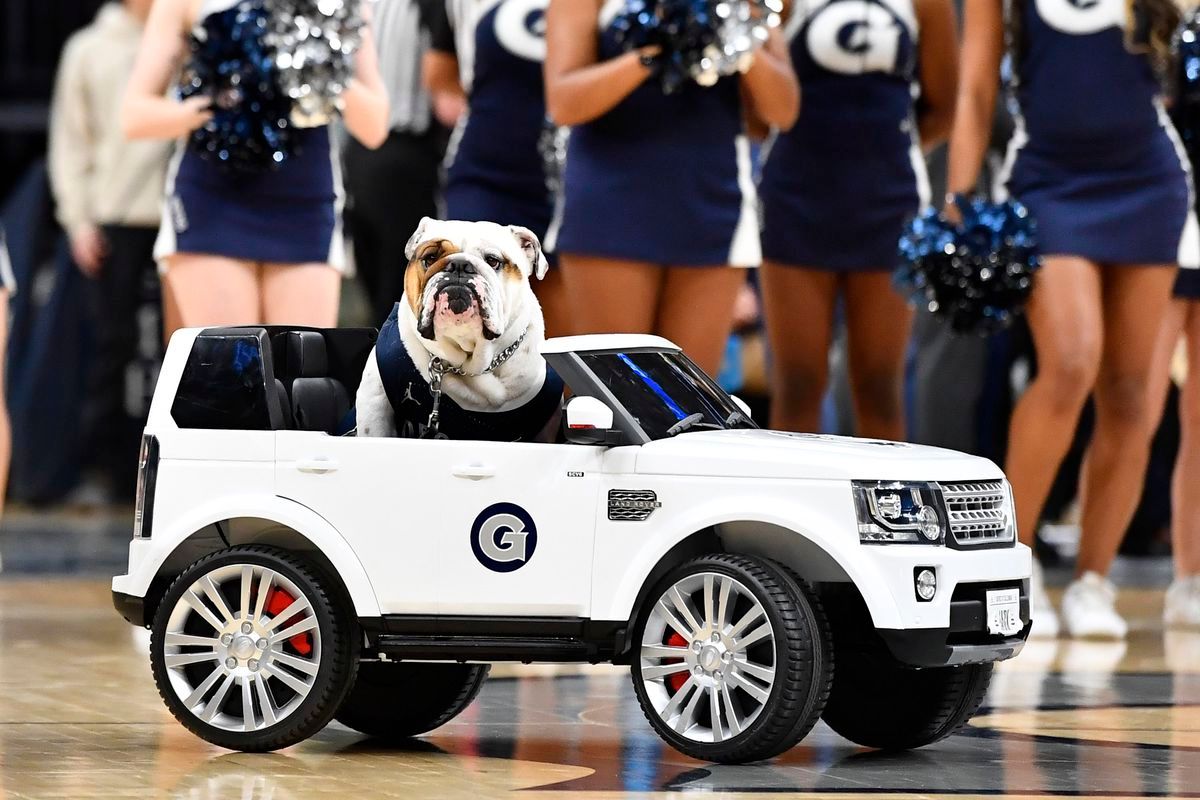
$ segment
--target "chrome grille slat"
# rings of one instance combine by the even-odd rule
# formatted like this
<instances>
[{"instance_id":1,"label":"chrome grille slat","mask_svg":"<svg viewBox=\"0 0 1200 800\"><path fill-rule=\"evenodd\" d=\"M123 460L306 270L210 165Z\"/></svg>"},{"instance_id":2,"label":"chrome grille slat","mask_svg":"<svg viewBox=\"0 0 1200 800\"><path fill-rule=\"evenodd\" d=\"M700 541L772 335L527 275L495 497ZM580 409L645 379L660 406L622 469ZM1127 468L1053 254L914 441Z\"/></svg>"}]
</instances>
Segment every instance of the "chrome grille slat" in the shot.
<instances>
[{"instance_id":1,"label":"chrome grille slat","mask_svg":"<svg viewBox=\"0 0 1200 800\"><path fill-rule=\"evenodd\" d=\"M940 484L949 517L949 531L959 545L975 545L1011 541L1008 518L1005 507L1006 495L1002 481L981 481L945 483Z\"/></svg>"}]
</instances>

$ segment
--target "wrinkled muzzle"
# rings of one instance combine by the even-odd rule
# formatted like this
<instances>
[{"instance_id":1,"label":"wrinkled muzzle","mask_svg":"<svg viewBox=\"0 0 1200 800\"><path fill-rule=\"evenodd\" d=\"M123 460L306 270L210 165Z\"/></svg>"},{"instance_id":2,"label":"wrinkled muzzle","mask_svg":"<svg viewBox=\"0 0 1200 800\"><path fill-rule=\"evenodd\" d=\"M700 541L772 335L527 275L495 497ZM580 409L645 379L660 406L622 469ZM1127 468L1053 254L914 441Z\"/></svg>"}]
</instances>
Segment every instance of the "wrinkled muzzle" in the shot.
<instances>
[{"instance_id":1,"label":"wrinkled muzzle","mask_svg":"<svg viewBox=\"0 0 1200 800\"><path fill-rule=\"evenodd\" d=\"M504 332L504 318L497 313L501 297L498 275L481 260L467 254L460 253L447 257L437 270L428 276L423 293L418 319L418 333L427 340L435 340L441 327L468 327L478 323L485 338L494 340Z\"/></svg>"}]
</instances>

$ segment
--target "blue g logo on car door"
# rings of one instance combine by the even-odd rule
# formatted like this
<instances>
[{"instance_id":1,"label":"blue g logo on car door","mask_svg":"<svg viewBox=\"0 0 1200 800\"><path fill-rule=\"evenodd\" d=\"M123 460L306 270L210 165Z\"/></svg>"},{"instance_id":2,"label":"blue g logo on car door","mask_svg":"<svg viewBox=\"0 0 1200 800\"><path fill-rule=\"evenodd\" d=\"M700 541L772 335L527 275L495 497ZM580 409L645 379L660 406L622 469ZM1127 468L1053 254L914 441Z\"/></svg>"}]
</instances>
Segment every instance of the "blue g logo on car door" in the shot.
<instances>
[{"instance_id":1,"label":"blue g logo on car door","mask_svg":"<svg viewBox=\"0 0 1200 800\"><path fill-rule=\"evenodd\" d=\"M528 511L513 503L498 503L485 508L476 518L471 529L471 546L476 559L484 566L493 571L503 573L512 572L524 566L533 556L537 542L536 526Z\"/></svg>"}]
</instances>

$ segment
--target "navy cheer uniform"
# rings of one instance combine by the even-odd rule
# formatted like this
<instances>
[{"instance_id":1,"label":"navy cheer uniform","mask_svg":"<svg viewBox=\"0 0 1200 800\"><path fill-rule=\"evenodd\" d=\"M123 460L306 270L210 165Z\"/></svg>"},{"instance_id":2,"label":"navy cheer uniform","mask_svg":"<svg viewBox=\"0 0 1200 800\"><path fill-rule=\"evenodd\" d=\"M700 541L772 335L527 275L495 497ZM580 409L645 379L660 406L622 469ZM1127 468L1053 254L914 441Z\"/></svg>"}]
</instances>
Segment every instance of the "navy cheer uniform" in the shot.
<instances>
[{"instance_id":1,"label":"navy cheer uniform","mask_svg":"<svg viewBox=\"0 0 1200 800\"><path fill-rule=\"evenodd\" d=\"M676 93L664 96L659 81L651 77L605 115L572 129L566 162L561 227L550 236L558 252L679 266L757 266L761 258L749 142L744 133L739 78L727 77L708 89L688 80ZM599 58L609 59L623 54L609 26L624 0L608 0L599 15Z\"/></svg>"},{"instance_id":2,"label":"navy cheer uniform","mask_svg":"<svg viewBox=\"0 0 1200 800\"><path fill-rule=\"evenodd\" d=\"M1188 160L1161 104L1159 83L1147 57L1128 52L1124 43L1126 0L1098 0L1089 6L1065 0L1021 0L1017 49L1015 97L1021 110L1001 180L1009 193L1028 207L1037 223L1041 250L1046 255L1077 255L1102 264L1179 264L1184 267L1200 267L1200 234L1193 211Z\"/></svg>"},{"instance_id":3,"label":"navy cheer uniform","mask_svg":"<svg viewBox=\"0 0 1200 800\"><path fill-rule=\"evenodd\" d=\"M289 264L328 264L340 270L344 268L344 250L341 231L342 183L326 126L306 129L292 128L297 151L277 168L254 173L233 171L216 161L203 158L181 140L168 172L163 218L154 254L163 269L165 257L181 252L222 256L240 260ZM230 10L238 0L203 0L198 25L208 16Z\"/></svg>"},{"instance_id":4,"label":"navy cheer uniform","mask_svg":"<svg viewBox=\"0 0 1200 800\"><path fill-rule=\"evenodd\" d=\"M554 370L546 364L546 374L540 391L526 405L501 412L481 412L465 410L443 392L439 408L439 433L452 440L475 440L509 442L520 441L533 442L560 409L565 384ZM398 437L421 438L426 432L427 422L432 409L432 397L427 380L417 368L405 348L399 332L397 303L381 329L376 344L376 359L382 383L394 413Z\"/></svg>"},{"instance_id":5,"label":"navy cheer uniform","mask_svg":"<svg viewBox=\"0 0 1200 800\"><path fill-rule=\"evenodd\" d=\"M764 211L762 241L763 257L780 263L840 271L889 270L895 267L897 242L906 221L930 201L928 179L918 139L913 105L918 28L911 0L810 0L796 4L787 28L793 64L803 89L802 111L796 126L775 138L763 168L760 190Z\"/></svg>"},{"instance_id":6,"label":"navy cheer uniform","mask_svg":"<svg viewBox=\"0 0 1200 800\"><path fill-rule=\"evenodd\" d=\"M547 183L539 142L547 126L541 64L545 58L544 13L549 0L443 0L454 39L450 40L433 24L434 49L457 52L461 81L470 106L456 130L447 150L443 216L450 219L523 225L544 240L553 215L554 201Z\"/></svg>"}]
</instances>

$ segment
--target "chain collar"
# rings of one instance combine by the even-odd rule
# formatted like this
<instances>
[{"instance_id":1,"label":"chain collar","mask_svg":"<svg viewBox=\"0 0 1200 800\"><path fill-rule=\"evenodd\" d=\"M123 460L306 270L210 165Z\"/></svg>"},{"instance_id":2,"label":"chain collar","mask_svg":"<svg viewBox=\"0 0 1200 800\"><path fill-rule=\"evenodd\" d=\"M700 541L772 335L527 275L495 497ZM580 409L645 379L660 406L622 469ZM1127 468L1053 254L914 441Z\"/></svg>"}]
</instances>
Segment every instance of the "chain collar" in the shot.
<instances>
[{"instance_id":1,"label":"chain collar","mask_svg":"<svg viewBox=\"0 0 1200 800\"><path fill-rule=\"evenodd\" d=\"M435 356L431 359L429 366L432 406L426 429L420 438L442 439L447 438L439 432L440 418L440 406L443 377L448 374L466 377L478 377L491 373L509 360L519 349L528 335L529 329L527 328L517 339L494 357L485 369L478 373L468 373L460 367L454 366L441 357Z\"/></svg>"}]
</instances>

